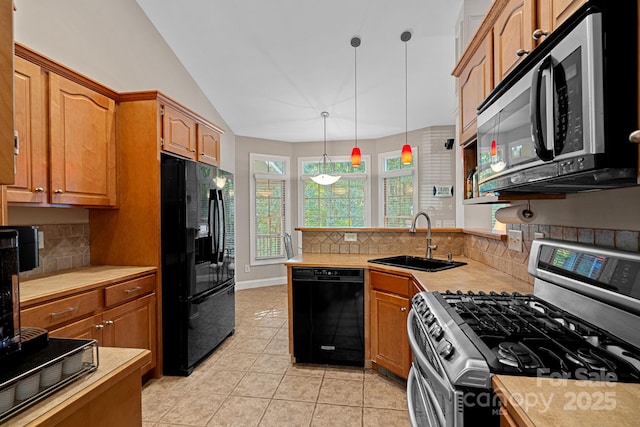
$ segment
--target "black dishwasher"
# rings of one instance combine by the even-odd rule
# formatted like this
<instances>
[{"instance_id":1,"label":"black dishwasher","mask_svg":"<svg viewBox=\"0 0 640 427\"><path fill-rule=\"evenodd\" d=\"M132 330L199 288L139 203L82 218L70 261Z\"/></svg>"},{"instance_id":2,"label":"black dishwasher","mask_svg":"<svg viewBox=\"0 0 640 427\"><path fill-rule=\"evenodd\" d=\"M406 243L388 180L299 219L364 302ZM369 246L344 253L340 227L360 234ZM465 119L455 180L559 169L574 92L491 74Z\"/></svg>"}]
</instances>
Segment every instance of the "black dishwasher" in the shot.
<instances>
[{"instance_id":1,"label":"black dishwasher","mask_svg":"<svg viewBox=\"0 0 640 427\"><path fill-rule=\"evenodd\" d=\"M294 356L297 363L317 363L339 365L364 366L364 269L352 268L292 267L293 326L294 346Z\"/></svg>"}]
</instances>

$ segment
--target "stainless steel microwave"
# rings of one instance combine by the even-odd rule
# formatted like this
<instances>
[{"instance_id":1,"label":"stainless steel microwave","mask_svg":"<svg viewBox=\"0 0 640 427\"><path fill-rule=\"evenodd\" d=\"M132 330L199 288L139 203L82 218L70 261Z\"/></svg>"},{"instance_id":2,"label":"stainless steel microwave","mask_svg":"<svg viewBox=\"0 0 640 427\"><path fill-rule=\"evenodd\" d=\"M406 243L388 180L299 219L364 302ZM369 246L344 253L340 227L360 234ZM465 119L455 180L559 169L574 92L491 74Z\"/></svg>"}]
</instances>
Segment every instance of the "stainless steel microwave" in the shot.
<instances>
[{"instance_id":1,"label":"stainless steel microwave","mask_svg":"<svg viewBox=\"0 0 640 427\"><path fill-rule=\"evenodd\" d=\"M637 11L637 2L614 3L590 1L545 40L504 80L499 84L478 108L478 128L477 151L479 192L501 194L531 192L540 193L568 193L633 185L637 183L638 145L628 142L629 135L638 128Z\"/></svg>"}]
</instances>

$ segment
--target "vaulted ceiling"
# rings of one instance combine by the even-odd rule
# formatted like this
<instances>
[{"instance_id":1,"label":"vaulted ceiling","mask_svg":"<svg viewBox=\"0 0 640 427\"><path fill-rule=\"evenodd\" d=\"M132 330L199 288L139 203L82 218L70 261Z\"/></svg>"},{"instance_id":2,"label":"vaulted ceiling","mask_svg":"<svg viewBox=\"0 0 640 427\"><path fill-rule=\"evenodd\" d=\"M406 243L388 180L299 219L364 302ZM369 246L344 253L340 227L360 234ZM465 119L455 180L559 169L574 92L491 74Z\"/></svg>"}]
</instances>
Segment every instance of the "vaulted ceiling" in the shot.
<instances>
[{"instance_id":1,"label":"vaulted ceiling","mask_svg":"<svg viewBox=\"0 0 640 427\"><path fill-rule=\"evenodd\" d=\"M454 124L455 82L451 74L455 64L455 25L463 0L326 0L321 2L304 0L192 0L187 2L171 0L136 0L151 21L231 129L237 135L293 142L316 141L323 139L322 111L328 111L327 140L349 140L354 138L357 119L358 139L378 138L428 126ZM405 43L399 37L406 29L412 32L412 39ZM349 42L355 34L361 38L361 45L355 49ZM405 81L405 47L407 62ZM355 97L357 92L357 117Z\"/></svg>"}]
</instances>

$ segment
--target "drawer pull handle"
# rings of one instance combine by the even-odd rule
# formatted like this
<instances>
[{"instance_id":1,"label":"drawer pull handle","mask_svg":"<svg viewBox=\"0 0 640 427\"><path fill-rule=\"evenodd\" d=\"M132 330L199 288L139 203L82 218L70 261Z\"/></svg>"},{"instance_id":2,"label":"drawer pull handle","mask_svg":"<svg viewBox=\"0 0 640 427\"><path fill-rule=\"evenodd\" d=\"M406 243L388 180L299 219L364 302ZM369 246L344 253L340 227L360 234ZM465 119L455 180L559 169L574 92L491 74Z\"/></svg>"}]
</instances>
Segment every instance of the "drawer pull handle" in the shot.
<instances>
[{"instance_id":1,"label":"drawer pull handle","mask_svg":"<svg viewBox=\"0 0 640 427\"><path fill-rule=\"evenodd\" d=\"M136 286L138 287L133 287L135 288L125 290L125 293L129 294L137 292L143 289L143 286Z\"/></svg>"},{"instance_id":2,"label":"drawer pull handle","mask_svg":"<svg viewBox=\"0 0 640 427\"><path fill-rule=\"evenodd\" d=\"M63 315L71 313L78 310L80 308L77 306L73 307L71 307L65 310L59 312L55 312L50 314L51 318L55 318Z\"/></svg>"},{"instance_id":3,"label":"drawer pull handle","mask_svg":"<svg viewBox=\"0 0 640 427\"><path fill-rule=\"evenodd\" d=\"M115 323L111 320L107 320L103 322L105 325L110 326L114 324Z\"/></svg>"}]
</instances>

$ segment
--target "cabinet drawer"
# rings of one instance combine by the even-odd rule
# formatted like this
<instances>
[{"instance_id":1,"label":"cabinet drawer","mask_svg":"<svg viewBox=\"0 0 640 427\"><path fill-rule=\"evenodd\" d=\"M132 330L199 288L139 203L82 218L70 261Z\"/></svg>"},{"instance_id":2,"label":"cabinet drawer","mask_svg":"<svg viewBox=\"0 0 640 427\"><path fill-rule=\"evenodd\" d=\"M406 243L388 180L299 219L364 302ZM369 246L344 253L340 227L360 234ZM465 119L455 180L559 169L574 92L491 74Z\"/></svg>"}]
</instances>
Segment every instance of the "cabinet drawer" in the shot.
<instances>
[{"instance_id":1,"label":"cabinet drawer","mask_svg":"<svg viewBox=\"0 0 640 427\"><path fill-rule=\"evenodd\" d=\"M371 286L375 289L393 293L407 297L409 294L410 278L408 277L391 274L375 271L370 271L370 280Z\"/></svg>"},{"instance_id":2,"label":"cabinet drawer","mask_svg":"<svg viewBox=\"0 0 640 427\"><path fill-rule=\"evenodd\" d=\"M155 290L156 282L156 274L147 276L124 282L115 285L109 286L105 288L105 306L111 306L140 296Z\"/></svg>"},{"instance_id":3,"label":"cabinet drawer","mask_svg":"<svg viewBox=\"0 0 640 427\"><path fill-rule=\"evenodd\" d=\"M39 327L47 329L53 326L77 319L100 309L101 303L101 290L95 290L89 292L33 307L25 310L21 311L21 324L25 326Z\"/></svg>"}]
</instances>

